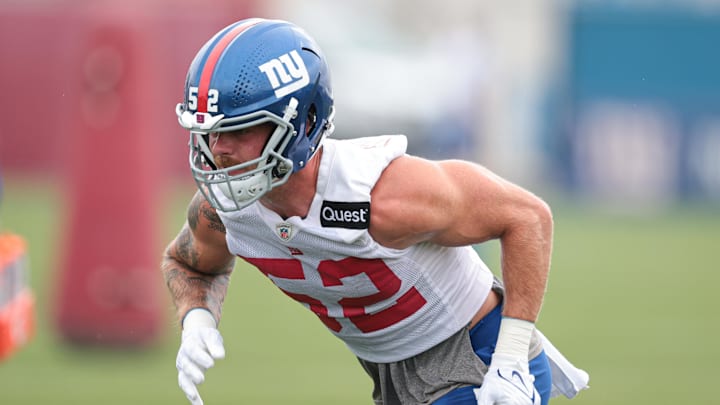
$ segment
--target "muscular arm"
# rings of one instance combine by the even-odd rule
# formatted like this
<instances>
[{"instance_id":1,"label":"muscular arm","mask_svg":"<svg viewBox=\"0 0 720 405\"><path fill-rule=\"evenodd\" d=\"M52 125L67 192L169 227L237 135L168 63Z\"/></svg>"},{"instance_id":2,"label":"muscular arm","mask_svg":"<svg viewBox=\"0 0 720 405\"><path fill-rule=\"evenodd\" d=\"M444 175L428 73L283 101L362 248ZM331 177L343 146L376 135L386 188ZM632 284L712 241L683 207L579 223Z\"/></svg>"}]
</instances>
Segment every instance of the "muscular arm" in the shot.
<instances>
[{"instance_id":1,"label":"muscular arm","mask_svg":"<svg viewBox=\"0 0 720 405\"><path fill-rule=\"evenodd\" d=\"M216 212L198 191L193 198L188 208L186 222L177 236L167 247L160 267L176 308L180 322L189 309L200 307L209 309L218 323L220 319L222 306L234 263L234 256L228 251L225 240L225 229Z\"/></svg>"},{"instance_id":2,"label":"muscular arm","mask_svg":"<svg viewBox=\"0 0 720 405\"><path fill-rule=\"evenodd\" d=\"M552 216L548 205L531 193L499 177L481 166L461 161L432 162L414 157L406 156L394 160L384 172L372 193L371 233L378 242L389 247L404 248L417 243L428 242L446 246L459 246L480 243L493 239L499 239L502 251L502 276L507 291L503 315L535 322L539 313L546 288L552 247Z\"/></svg>"}]
</instances>

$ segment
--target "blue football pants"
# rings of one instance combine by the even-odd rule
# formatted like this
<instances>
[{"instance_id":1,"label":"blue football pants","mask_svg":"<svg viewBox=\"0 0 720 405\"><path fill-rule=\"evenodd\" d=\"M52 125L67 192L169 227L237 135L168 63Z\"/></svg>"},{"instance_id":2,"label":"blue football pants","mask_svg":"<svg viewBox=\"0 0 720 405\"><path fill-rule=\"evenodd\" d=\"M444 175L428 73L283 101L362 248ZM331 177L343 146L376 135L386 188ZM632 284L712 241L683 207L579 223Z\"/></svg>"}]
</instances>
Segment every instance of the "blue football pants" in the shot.
<instances>
[{"instance_id":1,"label":"blue football pants","mask_svg":"<svg viewBox=\"0 0 720 405\"><path fill-rule=\"evenodd\" d=\"M475 325L470 331L470 335L472 346L475 352L487 366L490 364L492 354L494 351L498 335L500 323L502 316L502 305L499 305ZM530 373L535 377L534 384L542 399L541 404L546 405L548 404L552 387L551 372L548 360L544 351L529 362ZM476 405L477 401L474 392L475 386L468 386L453 390L433 403L433 405Z\"/></svg>"}]
</instances>

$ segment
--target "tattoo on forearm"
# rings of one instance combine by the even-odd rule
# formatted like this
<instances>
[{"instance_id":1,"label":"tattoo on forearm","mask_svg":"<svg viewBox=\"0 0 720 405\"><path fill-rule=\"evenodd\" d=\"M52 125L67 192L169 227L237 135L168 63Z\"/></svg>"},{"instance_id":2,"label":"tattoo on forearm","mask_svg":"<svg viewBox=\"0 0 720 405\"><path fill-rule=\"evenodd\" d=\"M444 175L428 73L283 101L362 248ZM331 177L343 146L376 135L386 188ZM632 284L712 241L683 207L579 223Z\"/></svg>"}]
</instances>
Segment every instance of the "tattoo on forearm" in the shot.
<instances>
[{"instance_id":1,"label":"tattoo on forearm","mask_svg":"<svg viewBox=\"0 0 720 405\"><path fill-rule=\"evenodd\" d=\"M198 253L193 247L193 235L189 228L187 226L183 227L178 236L176 242L176 253L178 258L194 268L198 267L199 260Z\"/></svg>"},{"instance_id":2,"label":"tattoo on forearm","mask_svg":"<svg viewBox=\"0 0 720 405\"><path fill-rule=\"evenodd\" d=\"M220 319L222 306L229 282L231 266L226 267L226 273L216 274L202 274L181 266L171 258L166 257L163 273L166 283L175 304L180 319L189 309L196 307L206 307L212 312L216 319Z\"/></svg>"},{"instance_id":3,"label":"tattoo on forearm","mask_svg":"<svg viewBox=\"0 0 720 405\"><path fill-rule=\"evenodd\" d=\"M187 222L173 242L168 248L161 266L164 278L178 312L179 320L190 309L196 307L204 307L209 309L219 321L223 301L228 287L230 274L234 265L234 259L230 257L226 263L219 263L216 253L211 246L208 260L207 245L196 241L196 236L220 239L220 235L213 234L209 235L207 229L213 232L225 233L225 228L219 216L210 206L201 193L197 192L190 202L187 212ZM205 229L198 229L198 227L208 227Z\"/></svg>"}]
</instances>

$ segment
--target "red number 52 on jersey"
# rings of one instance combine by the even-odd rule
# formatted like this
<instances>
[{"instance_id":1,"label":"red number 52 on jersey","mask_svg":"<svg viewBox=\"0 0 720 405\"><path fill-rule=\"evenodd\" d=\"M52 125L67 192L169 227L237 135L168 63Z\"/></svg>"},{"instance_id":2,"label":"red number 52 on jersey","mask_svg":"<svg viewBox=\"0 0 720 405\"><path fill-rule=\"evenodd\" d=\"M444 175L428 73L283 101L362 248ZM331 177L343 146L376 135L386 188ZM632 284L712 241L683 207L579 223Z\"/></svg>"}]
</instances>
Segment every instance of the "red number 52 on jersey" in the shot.
<instances>
[{"instance_id":1,"label":"red number 52 on jersey","mask_svg":"<svg viewBox=\"0 0 720 405\"><path fill-rule=\"evenodd\" d=\"M343 316L348 319L363 333L368 333L383 329L399 322L417 312L427 302L414 286L399 297L393 305L377 312L367 314L366 307L390 298L400 290L402 282L392 270L380 259L364 259L349 257L339 261L327 260L320 262L318 269L324 287L343 286L342 278L365 274L379 292L367 296L342 298L336 303L324 303L309 295L294 293L281 288L284 293L296 300L307 305L330 330L340 332L343 328L337 318L329 316L327 305L338 305L342 307ZM242 258L255 266L268 277L292 280L305 280L302 264L296 259Z\"/></svg>"}]
</instances>

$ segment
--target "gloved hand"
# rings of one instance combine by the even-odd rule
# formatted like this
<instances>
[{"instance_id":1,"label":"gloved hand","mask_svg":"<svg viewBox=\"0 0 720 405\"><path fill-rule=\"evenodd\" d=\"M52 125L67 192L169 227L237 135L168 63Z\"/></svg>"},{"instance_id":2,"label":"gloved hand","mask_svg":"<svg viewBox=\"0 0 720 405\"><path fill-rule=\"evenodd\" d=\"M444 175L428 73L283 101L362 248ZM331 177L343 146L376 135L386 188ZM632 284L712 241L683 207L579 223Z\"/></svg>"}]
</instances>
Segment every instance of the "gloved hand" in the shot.
<instances>
[{"instance_id":1,"label":"gloved hand","mask_svg":"<svg viewBox=\"0 0 720 405\"><path fill-rule=\"evenodd\" d=\"M184 318L183 325L182 340L176 360L176 365L178 372L178 384L193 405L202 405L203 402L196 386L205 380L204 372L214 365L214 359L221 359L225 357L225 351L221 334L216 327L216 323L211 313L204 309L192 309Z\"/></svg>"},{"instance_id":2,"label":"gloved hand","mask_svg":"<svg viewBox=\"0 0 720 405\"><path fill-rule=\"evenodd\" d=\"M520 360L516 357L495 353L492 358L490 366L481 386L475 393L478 405L541 405L541 396L534 386L534 377L529 372L529 366L527 360Z\"/></svg>"}]
</instances>

